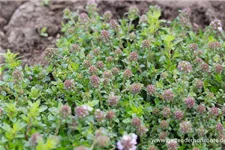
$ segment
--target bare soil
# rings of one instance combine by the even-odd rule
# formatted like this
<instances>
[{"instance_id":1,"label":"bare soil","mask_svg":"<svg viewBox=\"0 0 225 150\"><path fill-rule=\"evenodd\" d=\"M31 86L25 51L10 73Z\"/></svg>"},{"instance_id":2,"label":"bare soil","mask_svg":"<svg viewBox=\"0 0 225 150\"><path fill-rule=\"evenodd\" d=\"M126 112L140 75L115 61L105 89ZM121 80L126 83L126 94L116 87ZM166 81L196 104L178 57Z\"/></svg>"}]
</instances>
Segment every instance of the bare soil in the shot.
<instances>
[{"instance_id":1,"label":"bare soil","mask_svg":"<svg viewBox=\"0 0 225 150\"><path fill-rule=\"evenodd\" d=\"M86 2L74 0L74 1L57 1L52 2L47 6L43 6L40 2L30 1L9 1L0 1L0 53L4 52L8 49L16 53L19 53L23 60L24 64L34 65L33 64L43 63L44 50L48 47L54 46L55 40L62 34L60 31L62 19L62 15L63 11L67 7L74 11L85 11L84 9ZM117 1L113 2L107 1L98 1L98 7L100 13L104 13L106 10L110 10L114 14L114 18L121 18L131 5L136 5L140 10L142 14L147 11L150 5L159 5L162 10L162 14L161 19L172 20L178 16L180 10L187 7L191 8L191 20L193 25L197 28L203 28L208 25L213 19L217 18L221 20L225 27L225 2L221 1L193 1L189 2L179 1ZM48 36L46 37L40 35L41 30L46 26Z\"/></svg>"}]
</instances>

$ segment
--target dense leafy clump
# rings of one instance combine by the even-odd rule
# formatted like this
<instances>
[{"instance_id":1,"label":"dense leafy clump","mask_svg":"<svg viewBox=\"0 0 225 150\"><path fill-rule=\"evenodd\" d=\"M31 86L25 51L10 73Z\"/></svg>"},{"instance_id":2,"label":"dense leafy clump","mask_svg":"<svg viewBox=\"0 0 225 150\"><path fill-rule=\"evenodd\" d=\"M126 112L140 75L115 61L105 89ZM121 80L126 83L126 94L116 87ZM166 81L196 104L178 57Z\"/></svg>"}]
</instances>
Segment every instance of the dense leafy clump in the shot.
<instances>
[{"instance_id":1,"label":"dense leafy clump","mask_svg":"<svg viewBox=\"0 0 225 150\"><path fill-rule=\"evenodd\" d=\"M156 6L151 6L145 15L139 16L139 10L135 7L131 7L123 19L117 21L112 18L112 13L108 11L102 16L98 15L95 3L87 4L87 13L72 13L68 9L64 12L67 23L62 25L65 35L58 40L56 49L48 49L46 53L50 64L44 66L20 67L20 61L16 59L16 55L9 52L5 55L5 63L1 68L2 79L0 83L1 88L0 97L0 149L10 150L15 149L35 149L39 150L62 149L75 149L80 150L91 149L148 150L164 149L173 150L195 149L193 150L221 149L222 142L208 142L176 141L183 139L225 139L224 126L225 104L225 74L224 67L225 53L224 35L220 21L216 20L202 31L194 32L189 21L190 9L185 9L172 23L160 19L160 9ZM163 141L153 142L158 139Z\"/></svg>"}]
</instances>

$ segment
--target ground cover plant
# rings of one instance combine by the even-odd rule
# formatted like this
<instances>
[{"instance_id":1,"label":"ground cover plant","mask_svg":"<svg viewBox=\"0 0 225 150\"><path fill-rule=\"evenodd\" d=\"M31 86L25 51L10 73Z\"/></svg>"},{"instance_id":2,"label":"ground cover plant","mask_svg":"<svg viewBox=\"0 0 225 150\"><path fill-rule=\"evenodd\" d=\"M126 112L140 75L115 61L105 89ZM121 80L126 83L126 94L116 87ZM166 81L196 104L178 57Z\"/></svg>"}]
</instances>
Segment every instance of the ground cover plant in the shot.
<instances>
[{"instance_id":1,"label":"ground cover plant","mask_svg":"<svg viewBox=\"0 0 225 150\"><path fill-rule=\"evenodd\" d=\"M152 150L160 149L177 150L191 149L196 150L221 149L225 136L224 131L225 97L224 46L224 35L220 20L215 20L203 31L194 32L189 20L190 10L186 9L181 11L180 15L171 23L160 19L160 8L156 6L151 6L146 14L140 16L139 11L136 7L131 7L123 19L117 20L113 19L110 11L106 11L102 16L98 14L96 3L88 3L87 12L75 13L66 9L63 16L67 21L63 26L64 36L57 41L57 48L49 48L45 54L49 61L48 66L28 66L22 67L17 55L8 51L5 55L5 63L1 66L0 119L0 149L8 150L17 149L32 149L43 150L58 149L62 150L67 149L83 150L104 149L135 150L135 149ZM179 142L175 139L213 139L219 141L194 143L186 141ZM163 142L153 142L154 139L168 139Z\"/></svg>"}]
</instances>

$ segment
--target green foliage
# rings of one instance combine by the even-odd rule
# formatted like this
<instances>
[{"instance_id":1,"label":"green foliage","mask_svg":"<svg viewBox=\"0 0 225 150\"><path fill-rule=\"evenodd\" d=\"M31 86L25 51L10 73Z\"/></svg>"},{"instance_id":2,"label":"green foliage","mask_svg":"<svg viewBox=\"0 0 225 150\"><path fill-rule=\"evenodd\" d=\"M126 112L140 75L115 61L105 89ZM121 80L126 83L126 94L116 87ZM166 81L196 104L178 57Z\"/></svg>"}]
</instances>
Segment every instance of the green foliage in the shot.
<instances>
[{"instance_id":1,"label":"green foliage","mask_svg":"<svg viewBox=\"0 0 225 150\"><path fill-rule=\"evenodd\" d=\"M28 149L45 150L58 149L62 150L84 148L92 150L105 149L124 149L124 143L128 142L126 138L133 138L130 148L143 150L152 148L165 149L190 149L196 148L205 150L221 148L222 142L201 142L197 143L187 142L162 141L153 143L155 139L220 139L225 137L223 126L225 111L225 78L224 63L225 57L224 32L215 28L215 23L201 31L194 32L188 17L188 11L184 10L174 21L170 22L159 19L161 14L159 7L151 6L145 15L139 16L139 9L131 7L125 17L117 21L112 19L109 11L100 17L94 2L87 5L87 14L83 13L79 14L72 12L67 8L64 12L64 17L68 22L64 24L62 30L65 34L56 42L58 49L47 49L46 56L49 62L47 66L29 66L21 67L21 62L16 55L9 51L4 55L5 63L1 66L0 97L0 149L6 150L19 149L17 150ZM47 29L42 30L44 36Z\"/></svg>"}]
</instances>

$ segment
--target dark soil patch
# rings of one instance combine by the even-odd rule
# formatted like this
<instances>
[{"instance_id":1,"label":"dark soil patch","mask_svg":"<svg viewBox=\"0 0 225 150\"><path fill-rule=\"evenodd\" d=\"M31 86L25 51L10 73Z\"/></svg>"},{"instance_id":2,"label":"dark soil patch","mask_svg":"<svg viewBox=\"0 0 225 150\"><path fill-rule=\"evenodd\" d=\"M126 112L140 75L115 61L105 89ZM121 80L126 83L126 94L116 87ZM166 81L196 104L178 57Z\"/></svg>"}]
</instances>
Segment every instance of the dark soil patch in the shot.
<instances>
[{"instance_id":1,"label":"dark soil patch","mask_svg":"<svg viewBox=\"0 0 225 150\"><path fill-rule=\"evenodd\" d=\"M10 49L14 52L19 53L22 57L24 63L32 65L43 62L44 51L47 47L54 46L55 39L61 34L60 31L63 10L68 7L74 11L81 10L79 11L84 11L85 1L63 1L55 2L57 1L50 2L49 6L42 6L39 2L13 1L4 1L0 1L0 52L6 51L6 49ZM159 5L162 10L162 19L173 20L179 14L179 10L187 7L191 8L192 13L191 16L191 20L193 25L198 28L202 28L208 25L214 18L218 18L223 22L223 26L225 26L225 2L221 1L200 1L202 2L194 1L189 2L179 1L117 1L113 2L107 1L99 1L98 6L100 13L104 13L106 10L110 10L114 14L114 18L121 18L131 5L135 5L139 8L141 13L145 13L148 9L150 5ZM41 30L46 27L48 36L49 37L44 37L40 35Z\"/></svg>"}]
</instances>

